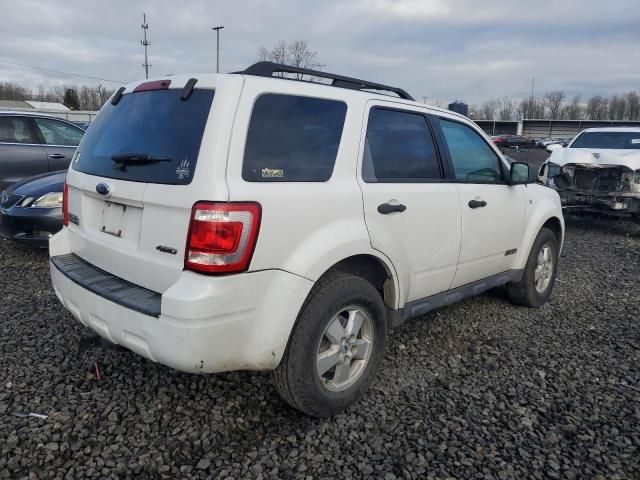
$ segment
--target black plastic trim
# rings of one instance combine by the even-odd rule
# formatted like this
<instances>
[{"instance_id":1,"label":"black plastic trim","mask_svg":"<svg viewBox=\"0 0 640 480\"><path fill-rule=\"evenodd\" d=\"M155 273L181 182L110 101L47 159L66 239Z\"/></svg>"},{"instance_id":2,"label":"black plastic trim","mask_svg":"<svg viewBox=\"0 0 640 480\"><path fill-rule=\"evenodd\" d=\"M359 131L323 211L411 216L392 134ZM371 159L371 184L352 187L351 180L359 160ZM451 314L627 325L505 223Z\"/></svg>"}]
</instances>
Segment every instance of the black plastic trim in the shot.
<instances>
[{"instance_id":1,"label":"black plastic trim","mask_svg":"<svg viewBox=\"0 0 640 480\"><path fill-rule=\"evenodd\" d=\"M181 93L180 100L184 101L188 100L191 95L193 91L194 87L198 80L195 78L190 78L186 83Z\"/></svg>"},{"instance_id":2,"label":"black plastic trim","mask_svg":"<svg viewBox=\"0 0 640 480\"><path fill-rule=\"evenodd\" d=\"M264 61L253 64L243 71L233 73L247 75L267 77L272 77L274 73L290 73L332 79L331 86L356 90L377 90L386 91L394 93L400 98L414 101L414 98L404 90L399 88L358 79L330 73L322 71L309 69ZM298 79L288 79L303 81Z\"/></svg>"},{"instance_id":3,"label":"black plastic trim","mask_svg":"<svg viewBox=\"0 0 640 480\"><path fill-rule=\"evenodd\" d=\"M490 289L510 283L519 281L523 274L523 270L511 270L499 274L449 290L421 299L407 303L404 307L398 310L387 309L389 327L394 328L398 326L408 319L425 314L435 309L458 302L463 299L480 294Z\"/></svg>"},{"instance_id":4,"label":"black plastic trim","mask_svg":"<svg viewBox=\"0 0 640 480\"><path fill-rule=\"evenodd\" d=\"M111 101L111 104L115 106L119 103L123 95L124 90L125 92L126 87L123 86L118 89L114 95Z\"/></svg>"},{"instance_id":5,"label":"black plastic trim","mask_svg":"<svg viewBox=\"0 0 640 480\"><path fill-rule=\"evenodd\" d=\"M51 263L64 275L78 285L106 299L122 306L146 315L160 317L161 299L161 294L134 284L95 267L74 254L67 254L59 256L51 257Z\"/></svg>"}]
</instances>

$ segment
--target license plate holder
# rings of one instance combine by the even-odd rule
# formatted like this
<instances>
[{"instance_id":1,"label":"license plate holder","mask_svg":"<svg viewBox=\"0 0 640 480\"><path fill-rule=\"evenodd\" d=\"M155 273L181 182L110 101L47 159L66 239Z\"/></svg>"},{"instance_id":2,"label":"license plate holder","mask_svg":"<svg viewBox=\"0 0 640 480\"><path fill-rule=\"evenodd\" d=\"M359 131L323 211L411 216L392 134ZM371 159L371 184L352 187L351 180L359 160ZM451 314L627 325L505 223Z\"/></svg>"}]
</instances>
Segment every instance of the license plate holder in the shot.
<instances>
[{"instance_id":1,"label":"license plate holder","mask_svg":"<svg viewBox=\"0 0 640 480\"><path fill-rule=\"evenodd\" d=\"M124 214L128 206L112 202L105 202L103 208L99 227L101 232L120 238L123 236Z\"/></svg>"}]
</instances>

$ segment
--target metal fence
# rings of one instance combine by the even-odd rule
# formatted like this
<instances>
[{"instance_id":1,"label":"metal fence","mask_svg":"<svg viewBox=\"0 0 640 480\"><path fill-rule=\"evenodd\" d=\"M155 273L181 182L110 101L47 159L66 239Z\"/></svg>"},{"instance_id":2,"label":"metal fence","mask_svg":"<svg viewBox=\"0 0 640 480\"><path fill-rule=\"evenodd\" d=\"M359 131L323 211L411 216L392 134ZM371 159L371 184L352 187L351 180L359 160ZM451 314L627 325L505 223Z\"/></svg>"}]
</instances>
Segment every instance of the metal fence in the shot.
<instances>
[{"instance_id":1,"label":"metal fence","mask_svg":"<svg viewBox=\"0 0 640 480\"><path fill-rule=\"evenodd\" d=\"M532 138L547 137L573 137L583 130L588 128L617 127L627 126L640 127L640 121L597 120L550 120L528 119L522 121L522 135Z\"/></svg>"},{"instance_id":2,"label":"metal fence","mask_svg":"<svg viewBox=\"0 0 640 480\"><path fill-rule=\"evenodd\" d=\"M536 119L525 119L521 121L507 121L475 120L475 123L489 135L520 134L530 138L557 137L573 137L583 130L589 128L627 126L640 127L640 121L598 120L558 120Z\"/></svg>"},{"instance_id":3,"label":"metal fence","mask_svg":"<svg viewBox=\"0 0 640 480\"><path fill-rule=\"evenodd\" d=\"M475 123L481 128L489 135L501 135L512 134L514 135L519 133L519 126L520 122L516 121L502 121L480 120L475 120Z\"/></svg>"}]
</instances>

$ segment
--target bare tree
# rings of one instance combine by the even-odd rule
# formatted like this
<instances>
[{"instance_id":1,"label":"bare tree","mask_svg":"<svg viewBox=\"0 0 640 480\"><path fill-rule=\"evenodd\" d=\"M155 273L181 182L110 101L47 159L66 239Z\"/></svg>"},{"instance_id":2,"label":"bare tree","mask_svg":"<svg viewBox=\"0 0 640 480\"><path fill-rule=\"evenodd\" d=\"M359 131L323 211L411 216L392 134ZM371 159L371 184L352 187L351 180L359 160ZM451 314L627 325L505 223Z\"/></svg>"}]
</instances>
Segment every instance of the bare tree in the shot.
<instances>
[{"instance_id":1,"label":"bare tree","mask_svg":"<svg viewBox=\"0 0 640 480\"><path fill-rule=\"evenodd\" d=\"M527 97L521 101L519 109L520 114L523 119L539 119L544 118L545 108L544 103L539 101L534 97Z\"/></svg>"},{"instance_id":2,"label":"bare tree","mask_svg":"<svg viewBox=\"0 0 640 480\"><path fill-rule=\"evenodd\" d=\"M582 108L581 99L580 95L575 95L570 102L563 107L563 117L567 119L578 120L582 118Z\"/></svg>"},{"instance_id":3,"label":"bare tree","mask_svg":"<svg viewBox=\"0 0 640 480\"><path fill-rule=\"evenodd\" d=\"M475 120L480 119L481 119L481 115L480 110L478 106L474 104L469 106L468 114L468 118Z\"/></svg>"},{"instance_id":4,"label":"bare tree","mask_svg":"<svg viewBox=\"0 0 640 480\"><path fill-rule=\"evenodd\" d=\"M97 97L99 102L99 107L101 108L113 94L115 90L107 89L99 84L96 88Z\"/></svg>"},{"instance_id":5,"label":"bare tree","mask_svg":"<svg viewBox=\"0 0 640 480\"><path fill-rule=\"evenodd\" d=\"M626 107L626 116L628 120L640 120L640 97L637 92L633 91L625 93Z\"/></svg>"},{"instance_id":6,"label":"bare tree","mask_svg":"<svg viewBox=\"0 0 640 480\"><path fill-rule=\"evenodd\" d=\"M279 43L270 50L263 46L259 48L258 52L258 56L261 60L266 61L270 61L276 63L286 64L289 60L288 54L289 50L287 45L285 41L281 40Z\"/></svg>"},{"instance_id":7,"label":"bare tree","mask_svg":"<svg viewBox=\"0 0 640 480\"><path fill-rule=\"evenodd\" d=\"M560 119L562 114L563 101L566 95L564 90L556 90L544 93L544 104L548 111L548 115L550 119Z\"/></svg>"},{"instance_id":8,"label":"bare tree","mask_svg":"<svg viewBox=\"0 0 640 480\"><path fill-rule=\"evenodd\" d=\"M593 120L602 120L607 118L608 114L608 99L600 95L593 95L587 102L585 113L588 119Z\"/></svg>"},{"instance_id":9,"label":"bare tree","mask_svg":"<svg viewBox=\"0 0 640 480\"><path fill-rule=\"evenodd\" d=\"M498 116L499 120L513 120L516 110L516 105L512 100L507 97L503 97L499 102L499 107Z\"/></svg>"},{"instance_id":10,"label":"bare tree","mask_svg":"<svg viewBox=\"0 0 640 480\"><path fill-rule=\"evenodd\" d=\"M626 101L624 96L614 95L609 101L609 109L608 118L614 120L622 120L625 118L626 110Z\"/></svg>"},{"instance_id":11,"label":"bare tree","mask_svg":"<svg viewBox=\"0 0 640 480\"><path fill-rule=\"evenodd\" d=\"M70 105L73 109L88 110L94 111L99 110L113 93L113 90L107 89L101 85L95 87L87 86L78 87L76 86L60 85L45 89L44 85L39 85L37 89L33 90L11 83L0 83L0 100L31 100L62 103Z\"/></svg>"},{"instance_id":12,"label":"bare tree","mask_svg":"<svg viewBox=\"0 0 640 480\"><path fill-rule=\"evenodd\" d=\"M314 68L313 61L318 53L310 50L306 41L302 40L298 40L288 43L282 40L276 46L271 49L262 46L257 50L258 58L263 61L270 61L275 63L286 64L302 68ZM296 78L300 79L302 75L296 73ZM280 76L285 76L285 74L279 73Z\"/></svg>"},{"instance_id":13,"label":"bare tree","mask_svg":"<svg viewBox=\"0 0 640 480\"><path fill-rule=\"evenodd\" d=\"M31 92L27 89L19 85L9 82L2 82L0 85L0 99L7 100L25 100L29 98Z\"/></svg>"},{"instance_id":14,"label":"bare tree","mask_svg":"<svg viewBox=\"0 0 640 480\"><path fill-rule=\"evenodd\" d=\"M496 116L496 113L499 107L499 101L493 99L483 103L480 108L480 118L487 120L494 120Z\"/></svg>"},{"instance_id":15,"label":"bare tree","mask_svg":"<svg viewBox=\"0 0 640 480\"><path fill-rule=\"evenodd\" d=\"M317 54L317 52L310 50L305 40L298 40L289 44L287 49L290 62L293 66L301 68L313 68L313 61Z\"/></svg>"}]
</instances>

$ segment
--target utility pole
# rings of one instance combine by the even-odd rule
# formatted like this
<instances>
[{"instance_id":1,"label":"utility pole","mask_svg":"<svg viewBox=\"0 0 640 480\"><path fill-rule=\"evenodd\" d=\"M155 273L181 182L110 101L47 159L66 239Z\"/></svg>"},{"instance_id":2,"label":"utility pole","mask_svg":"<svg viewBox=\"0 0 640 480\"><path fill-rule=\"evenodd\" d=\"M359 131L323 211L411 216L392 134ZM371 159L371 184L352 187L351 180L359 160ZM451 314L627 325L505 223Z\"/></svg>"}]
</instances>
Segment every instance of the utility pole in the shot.
<instances>
[{"instance_id":1,"label":"utility pole","mask_svg":"<svg viewBox=\"0 0 640 480\"><path fill-rule=\"evenodd\" d=\"M147 40L147 31L149 27L146 21L146 15L147 14L143 13L143 22L141 26L143 31L143 35L144 39L140 41L144 48L145 58L144 64L142 65L145 69L145 78L148 79L149 67L151 66L148 62L147 47L151 44Z\"/></svg>"},{"instance_id":2,"label":"utility pole","mask_svg":"<svg viewBox=\"0 0 640 480\"><path fill-rule=\"evenodd\" d=\"M529 105L529 117L532 118L535 116L533 111L534 105L534 89L535 77L532 77L531 89L531 93Z\"/></svg>"},{"instance_id":3,"label":"utility pole","mask_svg":"<svg viewBox=\"0 0 640 480\"><path fill-rule=\"evenodd\" d=\"M535 77L532 77L531 92L531 98L533 101L534 95L534 89Z\"/></svg>"},{"instance_id":4,"label":"utility pole","mask_svg":"<svg viewBox=\"0 0 640 480\"><path fill-rule=\"evenodd\" d=\"M224 26L215 26L217 27L212 27L212 30L216 31L216 73L219 73L219 46L220 30L224 28Z\"/></svg>"}]
</instances>

